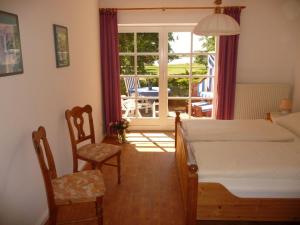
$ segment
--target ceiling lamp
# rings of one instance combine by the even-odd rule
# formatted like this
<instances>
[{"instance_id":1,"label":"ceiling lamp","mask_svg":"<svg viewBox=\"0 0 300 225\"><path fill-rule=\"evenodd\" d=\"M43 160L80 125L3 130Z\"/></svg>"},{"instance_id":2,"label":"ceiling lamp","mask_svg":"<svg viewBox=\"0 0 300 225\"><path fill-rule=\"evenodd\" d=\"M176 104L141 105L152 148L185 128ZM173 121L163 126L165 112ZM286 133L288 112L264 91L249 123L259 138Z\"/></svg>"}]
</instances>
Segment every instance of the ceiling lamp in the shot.
<instances>
[{"instance_id":1,"label":"ceiling lamp","mask_svg":"<svg viewBox=\"0 0 300 225\"><path fill-rule=\"evenodd\" d=\"M220 6L222 2L222 0L216 0L215 2L216 6L214 14L209 15L201 20L197 25L194 30L193 33L197 35L210 36L231 35L241 34L240 33L240 27L236 20L230 16L221 13L221 8Z\"/></svg>"}]
</instances>

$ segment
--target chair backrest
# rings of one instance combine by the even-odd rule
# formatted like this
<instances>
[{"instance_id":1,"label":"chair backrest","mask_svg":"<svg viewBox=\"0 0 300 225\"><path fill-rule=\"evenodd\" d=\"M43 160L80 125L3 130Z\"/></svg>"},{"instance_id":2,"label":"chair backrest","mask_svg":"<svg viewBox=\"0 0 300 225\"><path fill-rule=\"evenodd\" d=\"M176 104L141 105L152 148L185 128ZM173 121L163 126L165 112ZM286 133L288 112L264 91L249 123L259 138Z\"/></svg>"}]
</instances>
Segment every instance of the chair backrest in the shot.
<instances>
[{"instance_id":1,"label":"chair backrest","mask_svg":"<svg viewBox=\"0 0 300 225\"><path fill-rule=\"evenodd\" d=\"M126 86L126 91L128 95L129 96L130 96L134 93L135 89L135 82L137 78L133 77L124 77L123 80L124 78L125 88ZM137 80L137 87L140 88L141 86L139 80Z\"/></svg>"},{"instance_id":2,"label":"chair backrest","mask_svg":"<svg viewBox=\"0 0 300 225\"><path fill-rule=\"evenodd\" d=\"M57 174L55 165L52 153L46 136L46 132L44 127L40 126L37 131L32 132L32 137L33 143L38 159L39 163L42 173L44 182L46 189L49 210L53 210L55 206L55 203L53 189L51 180L57 178Z\"/></svg>"},{"instance_id":3,"label":"chair backrest","mask_svg":"<svg viewBox=\"0 0 300 225\"><path fill-rule=\"evenodd\" d=\"M122 108L123 106L125 110L129 109L131 110L135 110L136 108L136 104L135 99L125 99L127 100L123 100L122 103Z\"/></svg>"},{"instance_id":4,"label":"chair backrest","mask_svg":"<svg viewBox=\"0 0 300 225\"><path fill-rule=\"evenodd\" d=\"M77 144L78 144L87 140L91 140L91 143L95 143L95 137L93 121L92 114L92 107L89 105L87 105L83 107L76 106L74 107L70 110L66 110L65 114L65 118L66 118L69 130L70 137L73 153L74 154L76 154L77 148ZM88 116L89 129L90 133L87 135L84 130L84 115L87 114Z\"/></svg>"}]
</instances>

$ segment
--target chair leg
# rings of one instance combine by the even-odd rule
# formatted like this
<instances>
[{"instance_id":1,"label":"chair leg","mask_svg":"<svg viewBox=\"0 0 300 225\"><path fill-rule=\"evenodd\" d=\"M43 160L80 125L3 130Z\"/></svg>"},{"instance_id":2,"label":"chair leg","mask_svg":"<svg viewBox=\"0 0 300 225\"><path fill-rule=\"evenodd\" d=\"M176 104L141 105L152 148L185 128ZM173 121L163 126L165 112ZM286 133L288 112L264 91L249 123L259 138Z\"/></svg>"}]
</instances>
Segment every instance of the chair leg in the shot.
<instances>
[{"instance_id":1,"label":"chair leg","mask_svg":"<svg viewBox=\"0 0 300 225\"><path fill-rule=\"evenodd\" d=\"M117 156L117 163L118 177L118 184L122 183L121 182L121 154L120 152Z\"/></svg>"},{"instance_id":2,"label":"chair leg","mask_svg":"<svg viewBox=\"0 0 300 225\"><path fill-rule=\"evenodd\" d=\"M49 214L48 225L56 225L57 223L56 213L57 212L53 211L50 210Z\"/></svg>"},{"instance_id":3,"label":"chair leg","mask_svg":"<svg viewBox=\"0 0 300 225\"><path fill-rule=\"evenodd\" d=\"M97 164L96 163L92 163L91 165L93 170L97 169Z\"/></svg>"},{"instance_id":4,"label":"chair leg","mask_svg":"<svg viewBox=\"0 0 300 225\"><path fill-rule=\"evenodd\" d=\"M127 118L129 113L131 110L130 109L126 109L124 116L126 118Z\"/></svg>"},{"instance_id":5,"label":"chair leg","mask_svg":"<svg viewBox=\"0 0 300 225\"><path fill-rule=\"evenodd\" d=\"M96 208L97 224L99 225L103 225L103 197L98 197L96 200Z\"/></svg>"},{"instance_id":6,"label":"chair leg","mask_svg":"<svg viewBox=\"0 0 300 225\"><path fill-rule=\"evenodd\" d=\"M73 172L75 172L73 173L78 172L78 161L77 157L73 157Z\"/></svg>"}]
</instances>

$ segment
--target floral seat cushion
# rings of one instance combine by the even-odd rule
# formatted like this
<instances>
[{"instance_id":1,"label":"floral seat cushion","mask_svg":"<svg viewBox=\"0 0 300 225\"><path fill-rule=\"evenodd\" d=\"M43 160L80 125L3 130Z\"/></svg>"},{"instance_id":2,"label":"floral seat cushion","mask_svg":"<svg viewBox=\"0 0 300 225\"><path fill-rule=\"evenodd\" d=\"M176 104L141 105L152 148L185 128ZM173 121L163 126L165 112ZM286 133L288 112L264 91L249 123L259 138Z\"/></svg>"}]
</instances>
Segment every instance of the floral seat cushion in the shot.
<instances>
[{"instance_id":1,"label":"floral seat cushion","mask_svg":"<svg viewBox=\"0 0 300 225\"><path fill-rule=\"evenodd\" d=\"M72 174L66 175L52 180L52 183L54 194L56 204L60 205L63 204L68 204L82 202L86 202L95 201L97 197L100 197L104 195L105 189L102 173L98 170L89 170L85 171L79 172Z\"/></svg>"},{"instance_id":2,"label":"floral seat cushion","mask_svg":"<svg viewBox=\"0 0 300 225\"><path fill-rule=\"evenodd\" d=\"M114 155L120 152L121 151L121 147L116 145L102 143L100 144L88 144L83 146L78 149L77 154L82 157L88 159L93 160L99 162L101 162Z\"/></svg>"}]
</instances>

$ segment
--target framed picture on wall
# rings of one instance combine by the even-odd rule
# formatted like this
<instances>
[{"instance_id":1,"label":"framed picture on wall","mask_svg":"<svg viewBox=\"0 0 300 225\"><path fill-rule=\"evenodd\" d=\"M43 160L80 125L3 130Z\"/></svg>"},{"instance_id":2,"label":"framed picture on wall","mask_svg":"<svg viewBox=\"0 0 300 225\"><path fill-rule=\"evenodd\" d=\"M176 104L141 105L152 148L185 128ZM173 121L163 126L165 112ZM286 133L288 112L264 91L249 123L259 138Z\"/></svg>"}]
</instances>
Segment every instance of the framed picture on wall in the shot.
<instances>
[{"instance_id":1,"label":"framed picture on wall","mask_svg":"<svg viewBox=\"0 0 300 225\"><path fill-rule=\"evenodd\" d=\"M19 74L23 73L23 66L21 46L19 26L18 20L18 16L14 14L2 11L0 11L0 77L12 75Z\"/></svg>"},{"instance_id":2,"label":"framed picture on wall","mask_svg":"<svg viewBox=\"0 0 300 225\"><path fill-rule=\"evenodd\" d=\"M69 47L68 44L68 31L67 27L54 24L53 26L54 32L55 49L56 61L56 66L57 68L61 67L65 67L70 65Z\"/></svg>"}]
</instances>

